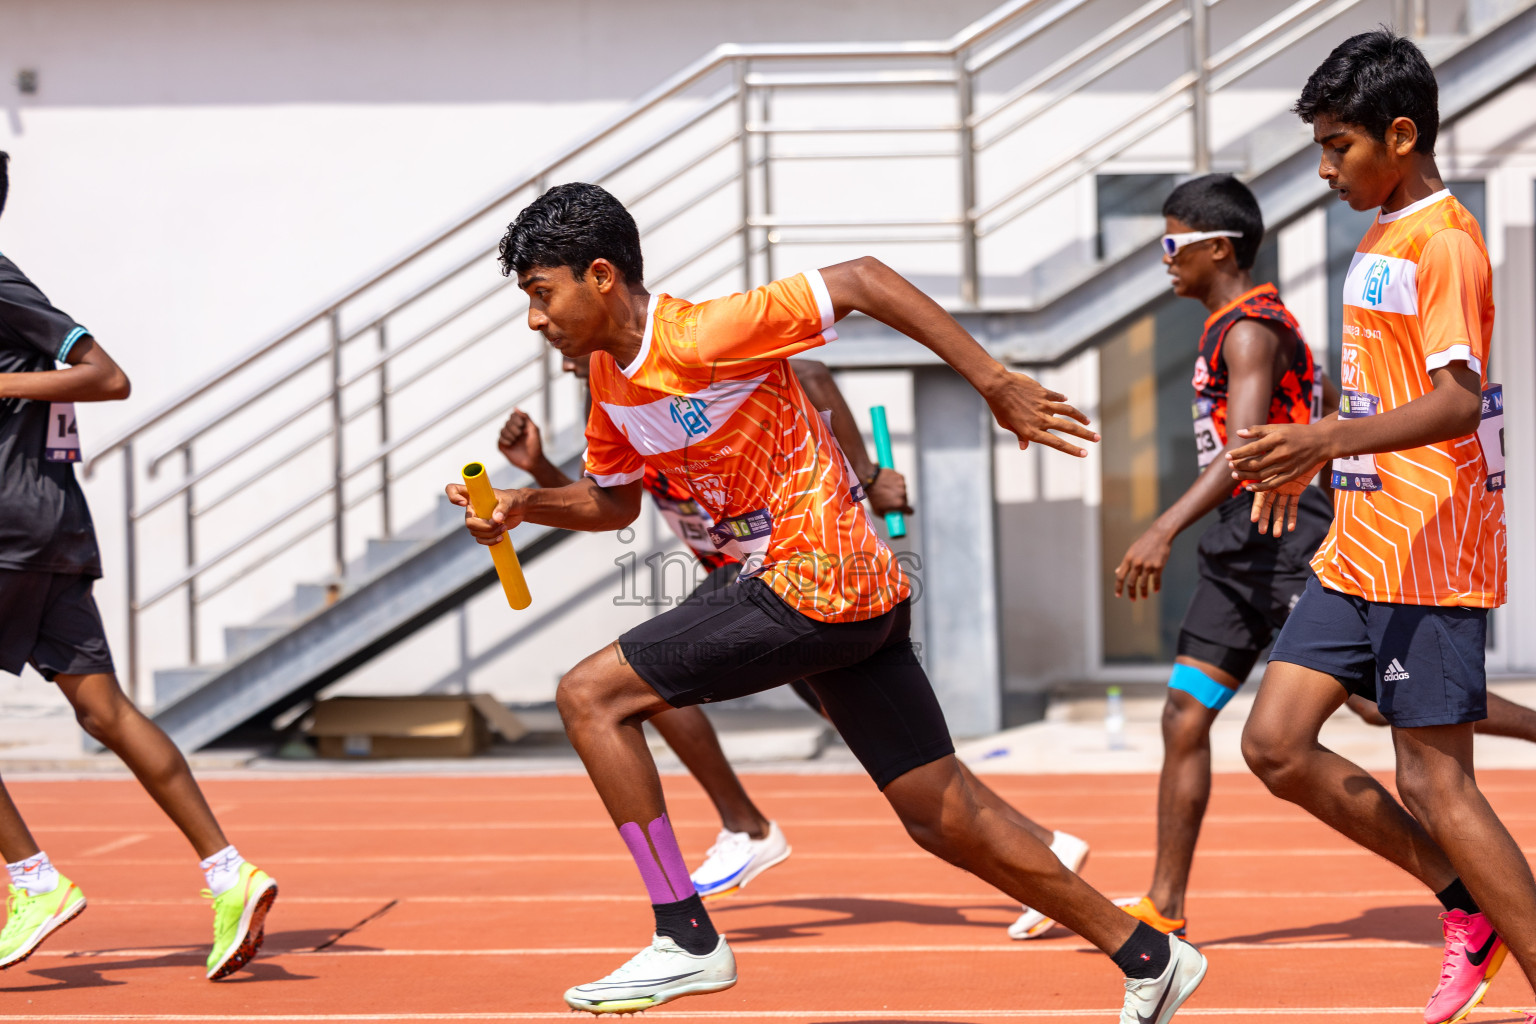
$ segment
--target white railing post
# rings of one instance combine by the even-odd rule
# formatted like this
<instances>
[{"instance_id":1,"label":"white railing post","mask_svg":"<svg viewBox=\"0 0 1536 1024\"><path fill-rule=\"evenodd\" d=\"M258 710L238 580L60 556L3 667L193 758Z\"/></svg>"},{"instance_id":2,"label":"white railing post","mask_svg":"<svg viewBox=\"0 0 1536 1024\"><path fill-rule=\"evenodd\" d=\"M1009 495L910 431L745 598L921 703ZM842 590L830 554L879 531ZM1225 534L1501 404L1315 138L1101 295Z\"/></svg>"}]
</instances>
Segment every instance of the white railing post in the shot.
<instances>
[{"instance_id":1,"label":"white railing post","mask_svg":"<svg viewBox=\"0 0 1536 1024\"><path fill-rule=\"evenodd\" d=\"M121 446L124 466L125 552L125 579L127 614L127 628L126 656L129 697L136 704L142 704L139 675L137 559L134 442L130 439Z\"/></svg>"},{"instance_id":2,"label":"white railing post","mask_svg":"<svg viewBox=\"0 0 1536 1024\"><path fill-rule=\"evenodd\" d=\"M388 351L387 328L384 320L380 320L377 327L378 347L381 359L378 374L379 400L379 442L381 448L387 447L390 439L388 362L386 358ZM384 538L391 538L393 534L392 525L390 483L390 457L387 451L380 460L381 523Z\"/></svg>"},{"instance_id":3,"label":"white railing post","mask_svg":"<svg viewBox=\"0 0 1536 1024\"><path fill-rule=\"evenodd\" d=\"M752 160L751 135L749 131L750 111L750 90L747 80L749 64L745 59L738 59L735 64L735 75L738 105L740 200L743 291L749 290L754 286L751 222L752 213L750 180Z\"/></svg>"},{"instance_id":4,"label":"white railing post","mask_svg":"<svg viewBox=\"0 0 1536 1024\"><path fill-rule=\"evenodd\" d=\"M188 663L195 666L198 662L198 615L197 576L192 576L187 583L187 601ZM184 492L184 521L186 566L190 573L196 565L196 555L194 486L188 486ZM189 480L193 477L194 469L192 446L190 442L182 447L184 475Z\"/></svg>"},{"instance_id":5,"label":"white railing post","mask_svg":"<svg viewBox=\"0 0 1536 1024\"><path fill-rule=\"evenodd\" d=\"M1212 168L1209 144L1209 107L1208 68L1209 46L1208 12L1206 0L1187 0L1189 11L1189 58L1194 77L1191 113L1193 140L1193 169L1195 174L1208 174Z\"/></svg>"},{"instance_id":6,"label":"white railing post","mask_svg":"<svg viewBox=\"0 0 1536 1024\"><path fill-rule=\"evenodd\" d=\"M342 336L339 309L333 309L329 315L330 335L332 460L333 552L337 588L341 585L345 572L345 530L344 526L345 506L343 491L345 474L343 444L344 419L342 405L342 361L341 354Z\"/></svg>"},{"instance_id":7,"label":"white railing post","mask_svg":"<svg viewBox=\"0 0 1536 1024\"><path fill-rule=\"evenodd\" d=\"M766 133L763 137L761 184L763 213L766 218L772 218L774 211L771 166L773 148L773 136ZM778 239L777 229L769 228L765 231L764 248L765 281L776 280L774 253L774 246ZM762 121L766 126L772 117L771 104L772 88L762 87L760 93L759 109Z\"/></svg>"},{"instance_id":8,"label":"white railing post","mask_svg":"<svg viewBox=\"0 0 1536 1024\"><path fill-rule=\"evenodd\" d=\"M961 234L961 258L960 297L962 305L975 309L980 303L979 251L976 216L976 153L973 122L974 102L974 79L968 64L968 53L963 51L956 57L956 77L958 120L958 140Z\"/></svg>"}]
</instances>

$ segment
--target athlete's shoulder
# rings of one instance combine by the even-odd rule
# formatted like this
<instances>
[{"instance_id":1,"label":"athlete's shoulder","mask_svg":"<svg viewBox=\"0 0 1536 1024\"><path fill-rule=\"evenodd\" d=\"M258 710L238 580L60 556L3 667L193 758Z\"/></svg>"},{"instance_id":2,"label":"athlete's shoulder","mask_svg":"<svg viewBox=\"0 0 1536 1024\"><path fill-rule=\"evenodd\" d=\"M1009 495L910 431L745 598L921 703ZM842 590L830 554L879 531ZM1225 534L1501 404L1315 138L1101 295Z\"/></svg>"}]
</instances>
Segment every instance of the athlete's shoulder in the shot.
<instances>
[{"instance_id":1,"label":"athlete's shoulder","mask_svg":"<svg viewBox=\"0 0 1536 1024\"><path fill-rule=\"evenodd\" d=\"M9 258L0 253L0 294L8 301L15 302L19 301L29 305L50 305L46 297L38 286Z\"/></svg>"},{"instance_id":2,"label":"athlete's shoulder","mask_svg":"<svg viewBox=\"0 0 1536 1024\"><path fill-rule=\"evenodd\" d=\"M1272 284L1266 284L1246 298L1239 307L1243 319L1278 322L1291 331L1299 331L1299 325L1293 314L1283 302L1276 287Z\"/></svg>"}]
</instances>

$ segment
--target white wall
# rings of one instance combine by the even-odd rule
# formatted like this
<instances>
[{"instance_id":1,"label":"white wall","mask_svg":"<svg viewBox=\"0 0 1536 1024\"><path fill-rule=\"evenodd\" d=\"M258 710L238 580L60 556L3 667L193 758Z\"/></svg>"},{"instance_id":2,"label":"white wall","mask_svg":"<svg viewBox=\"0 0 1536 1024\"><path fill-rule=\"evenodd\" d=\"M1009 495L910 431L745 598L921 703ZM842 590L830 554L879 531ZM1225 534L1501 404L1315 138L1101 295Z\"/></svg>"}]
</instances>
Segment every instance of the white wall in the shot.
<instances>
[{"instance_id":1,"label":"white wall","mask_svg":"<svg viewBox=\"0 0 1536 1024\"><path fill-rule=\"evenodd\" d=\"M725 42L945 38L990 9L993 1L854 0L850 3L578 0L552 5L484 0L272 0L258 4L163 0L0 0L0 146L13 154L11 205L0 222L0 248L100 338L135 378L134 399L81 411L86 448L399 254L713 45ZM582 610L502 650L510 629L487 596L444 624L354 677L349 687L414 689L448 680L466 650L474 682L512 699L539 699L596 632L607 636L636 614L594 583L627 548L610 538L582 538L533 571L535 590ZM1037 544L1017 553L1027 573L1049 564L1059 600L1036 626L1011 631L1015 666L1032 660L1039 673L1009 679L1016 689L1094 673L1099 579L1096 462L1057 465L1048 453L998 449L999 502ZM1536 517L1536 368L1531 362L1533 116L1536 86L1493 102L1446 139L1447 173L1489 175L1490 239L1500 276L1500 346L1510 354L1511 523ZM1086 179L984 244L990 296L1011 302L1040 291L1039 261L1060 253L1078 261L1093 236L1092 186ZM1177 34L1163 50L1120 68L1060 114L1050 136L1018 137L994 151L986 180L994 188L1020 159L1037 168L1137 104L1184 59ZM857 191L805 169L777 180L808 212L835 215L856 199L908 212L953 204L947 172L929 169L904 177L865 173ZM1219 164L1238 160L1237 126L1281 115L1299 74L1295 61L1260 71L1213 107ZM1176 121L1120 157L1115 171L1178 169L1189 144L1186 124ZM1309 330L1327 306L1300 247L1282 242L1282 277ZM915 245L889 256L940 294L952 286L953 247ZM845 374L857 411L888 394L894 423L911 404L905 383L877 375ZM1536 616L1536 548L1512 530L1515 615ZM1213 28L1218 48L1273 11L1258 0L1227 0ZM1047 375L1075 398L1096 402L1097 368L1091 355ZM110 517L118 481L109 477L88 484L111 564L121 533ZM1336 36L1382 19L1374 0L1307 44L1319 57ZM1095 0L1080 29L1089 32L1134 5L1133 0ZM1536 666L1530 631L1507 630L1509 665ZM123 618L119 581L110 577L99 592L118 645ZM832 249L786 248L779 270L822 262ZM11 77L21 67L38 70L38 95L20 96ZM1003 70L979 85L992 98L1011 85ZM1021 56L1023 74L1062 51ZM1007 614L1018 617L1029 591L1015 587ZM1307 220L1286 236L1296 243L1317 224ZM912 113L943 119L942 103Z\"/></svg>"}]
</instances>

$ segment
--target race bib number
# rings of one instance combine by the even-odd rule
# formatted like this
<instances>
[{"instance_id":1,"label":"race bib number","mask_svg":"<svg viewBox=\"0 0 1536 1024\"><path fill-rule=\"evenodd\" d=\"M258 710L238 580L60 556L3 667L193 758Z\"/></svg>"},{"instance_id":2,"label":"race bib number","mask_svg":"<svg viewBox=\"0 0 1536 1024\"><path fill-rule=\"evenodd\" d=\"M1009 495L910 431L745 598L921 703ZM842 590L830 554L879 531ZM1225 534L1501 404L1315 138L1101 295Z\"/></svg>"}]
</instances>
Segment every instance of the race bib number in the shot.
<instances>
[{"instance_id":1,"label":"race bib number","mask_svg":"<svg viewBox=\"0 0 1536 1024\"><path fill-rule=\"evenodd\" d=\"M78 436L74 403L50 403L45 443L44 457L47 462L72 463L81 461L80 441Z\"/></svg>"},{"instance_id":2,"label":"race bib number","mask_svg":"<svg viewBox=\"0 0 1536 1024\"><path fill-rule=\"evenodd\" d=\"M1322 382L1318 381L1313 383L1310 399L1310 422L1317 422L1323 417L1324 389Z\"/></svg>"},{"instance_id":3,"label":"race bib number","mask_svg":"<svg viewBox=\"0 0 1536 1024\"><path fill-rule=\"evenodd\" d=\"M1483 389L1481 420L1477 434L1484 458L1487 475L1485 485L1489 492L1505 488L1504 403L1501 385L1491 384Z\"/></svg>"},{"instance_id":4,"label":"race bib number","mask_svg":"<svg viewBox=\"0 0 1536 1024\"><path fill-rule=\"evenodd\" d=\"M656 504L667 524L681 540L696 552L713 552L716 548L708 530L714 525L713 519L693 501L679 501L668 498L656 497Z\"/></svg>"},{"instance_id":5,"label":"race bib number","mask_svg":"<svg viewBox=\"0 0 1536 1024\"><path fill-rule=\"evenodd\" d=\"M765 564L767 550L772 536L773 520L770 512L765 508L741 515L727 518L711 527L709 532L716 548L740 560L743 564L738 578L748 578L762 570Z\"/></svg>"},{"instance_id":6,"label":"race bib number","mask_svg":"<svg viewBox=\"0 0 1536 1024\"><path fill-rule=\"evenodd\" d=\"M1212 462L1223 446L1218 434L1214 419L1215 401L1201 397L1193 404L1194 430L1198 465L1202 470Z\"/></svg>"},{"instance_id":7,"label":"race bib number","mask_svg":"<svg viewBox=\"0 0 1536 1024\"><path fill-rule=\"evenodd\" d=\"M1377 471L1374 454L1363 454L1334 459L1330 485L1337 490L1374 491L1381 489L1381 481ZM1339 415L1341 419L1352 419L1375 415L1379 406L1379 397L1364 393L1345 390L1341 395Z\"/></svg>"}]
</instances>

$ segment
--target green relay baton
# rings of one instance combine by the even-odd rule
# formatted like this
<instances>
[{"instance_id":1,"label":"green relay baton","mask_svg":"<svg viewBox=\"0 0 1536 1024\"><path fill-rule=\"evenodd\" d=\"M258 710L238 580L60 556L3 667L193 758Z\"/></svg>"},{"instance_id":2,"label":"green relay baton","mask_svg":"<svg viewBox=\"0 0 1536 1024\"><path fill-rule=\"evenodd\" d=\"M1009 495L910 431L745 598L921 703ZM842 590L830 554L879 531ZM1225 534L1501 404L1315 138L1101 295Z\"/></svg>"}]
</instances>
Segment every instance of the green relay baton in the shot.
<instances>
[{"instance_id":1,"label":"green relay baton","mask_svg":"<svg viewBox=\"0 0 1536 1024\"><path fill-rule=\"evenodd\" d=\"M875 405L870 409L877 456L878 465L885 469L894 469L891 439L884 405ZM891 511L884 514L889 536L893 538L903 538L906 534L905 517L900 511Z\"/></svg>"}]
</instances>

